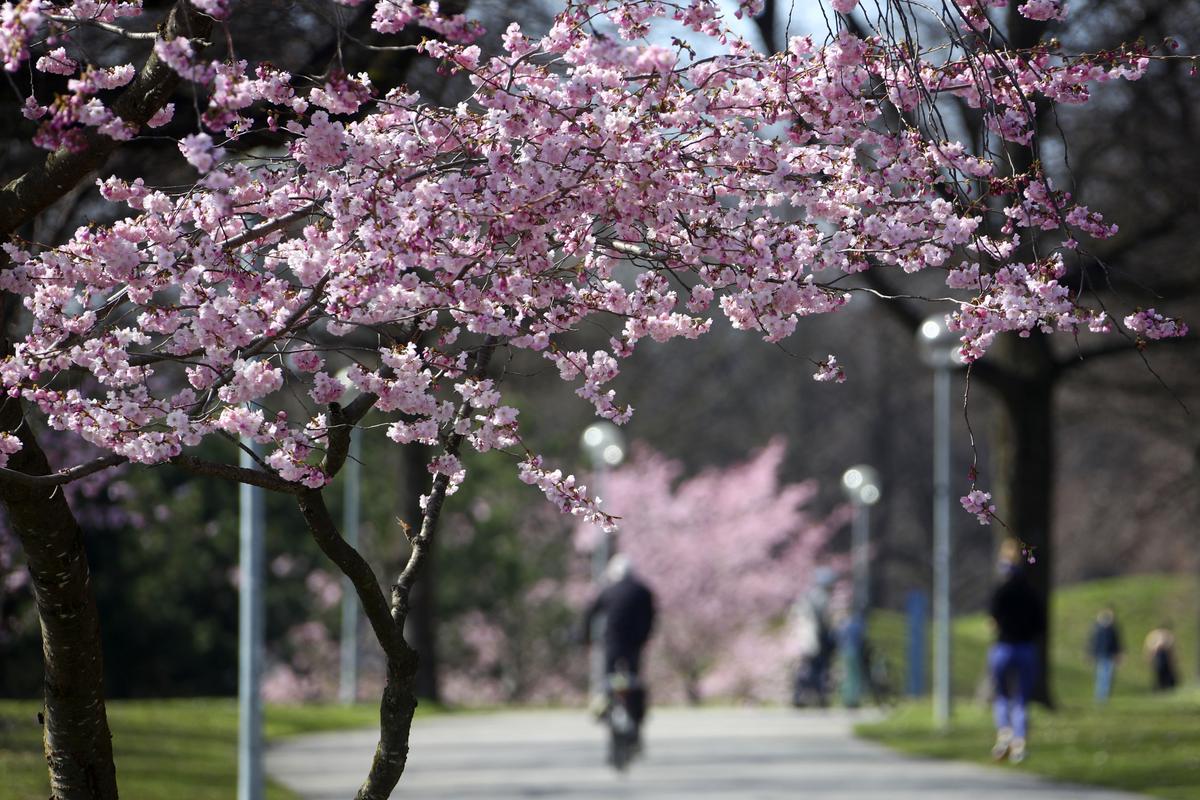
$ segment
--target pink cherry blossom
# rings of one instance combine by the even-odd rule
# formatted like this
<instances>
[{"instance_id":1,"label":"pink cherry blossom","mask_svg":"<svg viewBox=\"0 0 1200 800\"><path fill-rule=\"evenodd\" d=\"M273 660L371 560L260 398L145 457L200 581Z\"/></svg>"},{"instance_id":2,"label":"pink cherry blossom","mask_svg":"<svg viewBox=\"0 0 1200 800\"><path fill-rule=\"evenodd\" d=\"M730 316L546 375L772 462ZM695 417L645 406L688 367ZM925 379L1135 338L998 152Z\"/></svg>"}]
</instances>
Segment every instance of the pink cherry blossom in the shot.
<instances>
[{"instance_id":1,"label":"pink cherry blossom","mask_svg":"<svg viewBox=\"0 0 1200 800\"><path fill-rule=\"evenodd\" d=\"M974 489L960 499L963 508L969 513L976 515L980 525L988 525L995 514L996 509L994 505L990 504L992 497L990 493L978 489Z\"/></svg>"},{"instance_id":2,"label":"pink cherry blossom","mask_svg":"<svg viewBox=\"0 0 1200 800\"><path fill-rule=\"evenodd\" d=\"M909 113L949 96L980 112L997 135L1020 144L1034 135L1028 102L1087 103L1095 83L1141 78L1153 53L1140 45L1074 58L1045 45L1017 53L997 46L976 52L897 51L898 43L837 32L822 43L795 36L778 55L760 55L729 26L715 0L582 0L570 3L540 39L510 25L494 58L470 44L479 27L432 4L390 0L373 6L373 25L383 35L414 25L438 33L421 50L474 87L471 104L439 109L403 87L377 98L368 78L332 72L310 89L272 65L207 59L186 36L156 39L153 51L188 84L201 112L201 129L179 138L179 150L200 176L186 191L104 177L100 196L126 206L112 225L82 228L63 243L6 248L13 267L0 274L0 287L20 297L33 323L0 367L0 388L42 412L51 426L143 463L161 462L219 432L253 436L270 447L265 461L287 480L318 487L329 479L316 464L328 440L328 405L344 395L337 371L386 418L386 436L399 443L437 444L455 435L479 451L503 449L516 459L520 476L564 511L610 525L611 517L576 479L529 449L498 377L470 373L481 344L539 353L599 416L622 424L635 413L617 390L621 364L646 343L703 337L722 313L735 328L782 342L814 315L842 312L850 298L845 277L890 268L899 277L940 269L958 305L950 316L967 361L979 359L998 335L1109 330L1110 318L1065 284L1061 249L1019 260L1021 237L1034 232L1076 249L1084 239L1112 236L1116 228L1038 171L1015 176L958 142L886 124L880 93ZM23 98L40 147L72 150L85 146L84 129L125 140L141 132L107 107L103 92L128 84L137 72L132 64L73 66L67 93L51 104ZM30 60L65 71L68 46L38 38L52 13L105 22L141 13L135 4L101 5L81 0L66 10L27 0L0 13L0 47L10 71ZM264 123L286 141L284 156L225 159L217 144ZM669 19L712 42L713 57L692 59L685 46L644 39L657 19ZM1150 311L1129 315L1125 326L1143 339L1185 335L1186 325ZM606 345L585 353L568 344L571 332L600 318L618 321ZM938 25L981 24L996 1L958 3ZM1001 229L982 236L982 203L963 201L977 186L1001 216ZM1060 18L1064 3L1032 1L1021 8L1032 19ZM101 381L98 391L81 391L59 376L82 368ZM833 355L817 363L816 380L841 382L844 370ZM289 417L279 405L298 399L309 407ZM435 473L461 481L463 470L434 464ZM197 8L219 17L227 6L208 0ZM151 126L169 121L169 105L148 119ZM600 36L591 24L600 17L614 26ZM859 4L837 0L834 9L847 14Z\"/></svg>"},{"instance_id":3,"label":"pink cherry blossom","mask_svg":"<svg viewBox=\"0 0 1200 800\"><path fill-rule=\"evenodd\" d=\"M1179 321L1165 317L1152 308L1138 311L1126 317L1123 321L1126 327L1135 333L1147 339L1153 339L1172 338L1186 336L1189 330L1187 325Z\"/></svg>"},{"instance_id":4,"label":"pink cherry blossom","mask_svg":"<svg viewBox=\"0 0 1200 800\"><path fill-rule=\"evenodd\" d=\"M37 69L44 72L62 75L72 75L78 68L78 63L67 56L65 48L59 47L38 58L36 65Z\"/></svg>"},{"instance_id":5,"label":"pink cherry blossom","mask_svg":"<svg viewBox=\"0 0 1200 800\"><path fill-rule=\"evenodd\" d=\"M179 144L180 151L188 162L194 166L200 173L206 173L211 169L215 159L219 157L219 151L214 148L211 137L206 133L197 133L184 137Z\"/></svg>"}]
</instances>

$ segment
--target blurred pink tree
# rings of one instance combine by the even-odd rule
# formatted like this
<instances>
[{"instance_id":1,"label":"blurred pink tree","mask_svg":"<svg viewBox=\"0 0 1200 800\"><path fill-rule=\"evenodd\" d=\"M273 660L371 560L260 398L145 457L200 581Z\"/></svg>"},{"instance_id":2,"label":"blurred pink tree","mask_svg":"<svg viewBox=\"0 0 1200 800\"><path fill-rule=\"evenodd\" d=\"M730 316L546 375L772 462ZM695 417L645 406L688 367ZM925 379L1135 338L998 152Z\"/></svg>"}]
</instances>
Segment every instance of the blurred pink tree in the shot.
<instances>
[{"instance_id":1,"label":"blurred pink tree","mask_svg":"<svg viewBox=\"0 0 1200 800\"><path fill-rule=\"evenodd\" d=\"M632 462L609 475L602 489L604 502L619 519L616 548L631 557L635 569L656 593L659 615L649 662L650 680L656 694L699 700L705 695L754 699L782 698L789 657L788 629L784 622L789 605L803 592L818 565L838 565L842 559L827 552L832 538L849 518L849 508L840 508L824 516L809 509L819 491L815 481L783 485L778 474L785 455L784 441L777 439L742 463L711 469L681 480L682 465L644 447L637 447ZM577 528L577 546L590 551L600 531L594 525Z\"/></svg>"}]
</instances>

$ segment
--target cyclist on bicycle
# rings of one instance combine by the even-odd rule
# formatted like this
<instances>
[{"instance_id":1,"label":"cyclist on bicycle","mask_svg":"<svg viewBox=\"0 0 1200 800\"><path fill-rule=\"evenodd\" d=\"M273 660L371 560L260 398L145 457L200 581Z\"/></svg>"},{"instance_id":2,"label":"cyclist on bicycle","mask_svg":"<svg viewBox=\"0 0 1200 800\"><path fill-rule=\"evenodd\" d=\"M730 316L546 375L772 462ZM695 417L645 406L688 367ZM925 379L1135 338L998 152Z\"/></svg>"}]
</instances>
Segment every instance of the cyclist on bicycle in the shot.
<instances>
[{"instance_id":1,"label":"cyclist on bicycle","mask_svg":"<svg viewBox=\"0 0 1200 800\"><path fill-rule=\"evenodd\" d=\"M640 673L641 656L653 628L655 616L655 605L653 593L633 572L629 559L622 554L617 554L610 561L605 573L606 585L589 607L584 624L584 635L590 643L595 621L599 618L603 620L603 650L605 675L610 676L623 672L636 681ZM639 726L645 712L644 689L636 693L632 715Z\"/></svg>"}]
</instances>

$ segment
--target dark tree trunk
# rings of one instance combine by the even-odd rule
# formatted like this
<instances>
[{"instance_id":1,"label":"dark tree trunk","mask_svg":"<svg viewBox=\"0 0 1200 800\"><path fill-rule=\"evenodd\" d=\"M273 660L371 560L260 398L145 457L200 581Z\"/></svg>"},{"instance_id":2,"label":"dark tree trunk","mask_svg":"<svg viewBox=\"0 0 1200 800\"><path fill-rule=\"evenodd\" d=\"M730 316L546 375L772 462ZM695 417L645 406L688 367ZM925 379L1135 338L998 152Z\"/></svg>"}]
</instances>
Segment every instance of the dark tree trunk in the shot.
<instances>
[{"instance_id":1,"label":"dark tree trunk","mask_svg":"<svg viewBox=\"0 0 1200 800\"><path fill-rule=\"evenodd\" d=\"M761 35L766 53L773 54L781 50L781 32L778 27L777 20L777 0L764 0L761 12L753 20Z\"/></svg>"},{"instance_id":2,"label":"dark tree trunk","mask_svg":"<svg viewBox=\"0 0 1200 800\"><path fill-rule=\"evenodd\" d=\"M416 669L415 658L394 658L392 654L388 654L387 679L381 701L381 734L368 776L355 796L355 800L388 800L405 769L409 752L411 725L417 705L417 699L414 693L413 677Z\"/></svg>"},{"instance_id":3,"label":"dark tree trunk","mask_svg":"<svg viewBox=\"0 0 1200 800\"><path fill-rule=\"evenodd\" d=\"M1027 339L1011 336L996 342L994 357L1006 366L1006 378L990 382L1004 408L994 444L995 462L993 486L998 512L1007 529L1001 532L1017 538L1028 546L1031 561L1025 568L1034 587L1048 604L1053 588L1053 549L1052 520L1054 497L1054 391L1058 373L1045 336L1035 334ZM1038 642L1043 663L1035 690L1035 699L1052 708L1050 660L1047 656L1051 633L1049 619L1046 632Z\"/></svg>"},{"instance_id":4,"label":"dark tree trunk","mask_svg":"<svg viewBox=\"0 0 1200 800\"><path fill-rule=\"evenodd\" d=\"M436 544L426 553L420 579L414 584L406 623L405 638L417 653L419 658L414 684L414 690L418 698L440 703L438 672L436 593L437 571ZM426 467L430 454L427 447L409 446L404 449L404 490L402 519L414 524L423 517L418 498L428 490L429 474Z\"/></svg>"},{"instance_id":5,"label":"dark tree trunk","mask_svg":"<svg viewBox=\"0 0 1200 800\"><path fill-rule=\"evenodd\" d=\"M52 800L106 800L118 798L110 732L104 703L103 664L98 613L92 589L82 532L60 488L34 489L9 484L0 487L0 496L29 563L43 643L44 675L44 747L48 765ZM84 134L86 147L60 149L38 160L23 174L0 186L0 238L6 241L102 165L121 143L93 131ZM136 77L112 103L117 116L138 128L162 108L179 84L180 76L155 53L149 56ZM8 467L31 475L48 474L49 463L25 421L20 401L6 398L0 406L0 430L18 435L24 448L10 459ZM213 21L187 2L175 3L158 29L164 41L184 33L197 42L206 39ZM9 328L20 306L12 295L5 294L0 305L0 353L10 354ZM0 257L0 269L8 266L6 257Z\"/></svg>"},{"instance_id":6,"label":"dark tree trunk","mask_svg":"<svg viewBox=\"0 0 1200 800\"><path fill-rule=\"evenodd\" d=\"M1003 410L994 447L993 491L999 515L1009 528L1002 532L1017 538L1030 547L1032 562L1025 565L1033 585L1049 608L1053 586L1053 560L1052 523L1054 487L1054 388L1060 373L1047 337L1037 332L1024 339L1012 334L999 337L986 358L999 368L985 379L1002 403ZM1028 19L1018 12L1018 0L1011 0L1007 10L1007 38L1010 46L1021 50L1036 46L1046 34L1047 23ZM1052 709L1050 644L1052 630L1047 612L1047 626L1038 643L1041 663L1033 699ZM1004 147L1013 174L1020 175L1032 172L1038 156L1034 147L1007 142ZM1034 260L1034 231L1025 231L1018 260ZM1038 129L1048 123L1047 106L1031 98Z\"/></svg>"},{"instance_id":7,"label":"dark tree trunk","mask_svg":"<svg viewBox=\"0 0 1200 800\"><path fill-rule=\"evenodd\" d=\"M49 769L51 800L115 800L118 796L110 730L107 722L103 685L103 663L98 612L91 586L82 532L60 488L32 488L1 485L0 495L29 564L43 643L44 671L44 749ZM9 431L18 431L24 448L10 459L10 468L39 476L51 471L44 455L23 420L19 401L9 399L0 406L0 426Z\"/></svg>"}]
</instances>

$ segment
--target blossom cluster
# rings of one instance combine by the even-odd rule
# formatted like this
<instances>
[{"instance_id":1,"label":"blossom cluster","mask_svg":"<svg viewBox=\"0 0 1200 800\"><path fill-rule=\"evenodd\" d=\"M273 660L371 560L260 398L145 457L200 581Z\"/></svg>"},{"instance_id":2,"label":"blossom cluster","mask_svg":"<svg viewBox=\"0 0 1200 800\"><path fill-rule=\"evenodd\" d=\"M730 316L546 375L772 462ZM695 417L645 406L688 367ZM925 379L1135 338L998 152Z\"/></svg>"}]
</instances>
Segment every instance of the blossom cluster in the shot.
<instances>
[{"instance_id":1,"label":"blossom cluster","mask_svg":"<svg viewBox=\"0 0 1200 800\"><path fill-rule=\"evenodd\" d=\"M992 497L990 493L978 489L974 489L959 500L967 512L975 515L981 525L988 525L996 510L995 505L990 503Z\"/></svg>"},{"instance_id":2,"label":"blossom cluster","mask_svg":"<svg viewBox=\"0 0 1200 800\"><path fill-rule=\"evenodd\" d=\"M162 462L216 433L251 438L270 448L265 461L285 479L317 487L329 480L318 465L331 427L329 408L350 391L373 394L394 441L436 443L455 433L479 450L508 449L519 457L521 477L563 508L591 520L610 521L582 487L523 447L517 417L494 384L471 373L472 355L484 340L542 355L601 416L623 423L632 412L610 385L639 342L701 337L717 307L737 327L779 342L807 316L836 312L851 299L841 278L873 268L908 274L936 268L967 295L953 318L968 359L979 358L999 332L1103 330L1107 323L1064 286L1059 254L1029 264L1014 261L1021 230L1059 231L1068 247L1079 236L1108 236L1114 229L1037 174L1011 177L963 145L886 124L885 100L908 112L949 93L982 110L998 136L1022 144L1033 135L1029 98L1081 103L1094 81L1137 78L1146 65L1139 51L1080 61L1049 52L994 51L970 61L904 52L880 37L795 37L775 56L756 53L723 23L715 0L575 2L536 40L513 23L497 56L484 59L465 18L442 18L435 3L381 0L372 20L381 33L416 24L442 34L421 49L471 81L471 100L450 108L433 107L403 88L378 99L368 77L334 74L310 88L275 66L203 60L188 38L158 39L154 52L202 96L202 128L177 143L198 178L184 193L111 178L100 182L102 196L131 210L113 225L81 228L61 247L5 244L12 268L0 274L0 288L20 296L33 324L0 365L0 386L38 408L52 425L138 463ZM81 124L121 139L137 134L94 97L131 79L133 66L85 66L68 38L38 56L39 70L71 77L70 96L52 105L26 104L47 147L69 147ZM31 57L38 29L53 22L41 0L27 0L0 13L0 50L12 70ZM725 45L721 54L697 59L682 41L670 47L641 39L657 17L668 17ZM562 347L563 336L597 315L622 321L607 347L590 353ZM284 157L232 156L244 131L264 121L288 141ZM66 16L106 22L139 12L137 4L98 5L78 0ZM1146 311L1126 323L1145 337L1181 335L1186 327ZM1004 210L998 238L979 235L987 203ZM445 457L429 466L456 485L464 476L460 462ZM818 362L817 380L843 381L843 369L832 355ZM1032 2L1024 12L1037 20L1059 15L1062 3ZM100 390L81 392L72 376L82 370L98 379ZM209 1L196 7L217 18L232 12L228 4ZM603 15L618 35L599 35L591 23Z\"/></svg>"}]
</instances>

